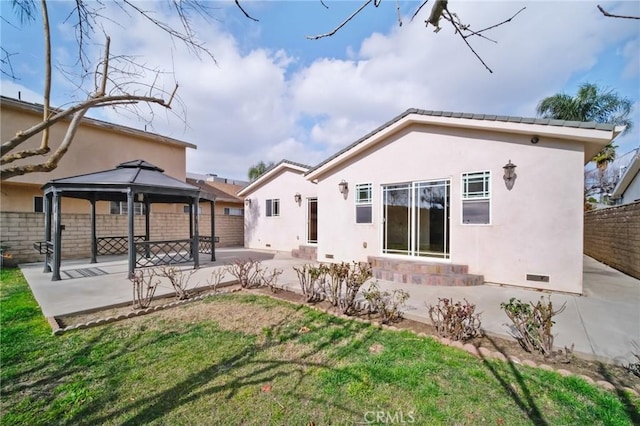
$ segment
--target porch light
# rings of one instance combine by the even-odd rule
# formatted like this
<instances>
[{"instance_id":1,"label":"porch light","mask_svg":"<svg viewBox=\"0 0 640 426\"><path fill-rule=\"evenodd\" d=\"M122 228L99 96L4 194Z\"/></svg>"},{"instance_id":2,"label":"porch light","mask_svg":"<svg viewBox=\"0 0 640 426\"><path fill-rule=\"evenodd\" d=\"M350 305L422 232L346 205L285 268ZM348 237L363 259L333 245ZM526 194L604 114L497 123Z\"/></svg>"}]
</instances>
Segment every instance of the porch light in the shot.
<instances>
[{"instance_id":1,"label":"porch light","mask_svg":"<svg viewBox=\"0 0 640 426\"><path fill-rule=\"evenodd\" d=\"M144 194L142 193L138 193L136 194L137 196L137 201L139 202L143 202L144 200Z\"/></svg>"},{"instance_id":2,"label":"porch light","mask_svg":"<svg viewBox=\"0 0 640 426\"><path fill-rule=\"evenodd\" d=\"M344 195L347 193L348 189L348 184L345 180L341 180L341 181L338 186L339 186L339 192Z\"/></svg>"},{"instance_id":3,"label":"porch light","mask_svg":"<svg viewBox=\"0 0 640 426\"><path fill-rule=\"evenodd\" d=\"M248 198L246 199L245 200L245 205L250 206L251 204L251 200L252 199Z\"/></svg>"},{"instance_id":4,"label":"porch light","mask_svg":"<svg viewBox=\"0 0 640 426\"><path fill-rule=\"evenodd\" d=\"M302 199L301 195L300 193L296 193L294 196L294 199L296 203L300 204Z\"/></svg>"},{"instance_id":5,"label":"porch light","mask_svg":"<svg viewBox=\"0 0 640 426\"><path fill-rule=\"evenodd\" d=\"M511 162L511 160L509 160L509 162L504 166L503 167L504 171L504 175L503 177L506 186L509 191L513 188L517 175L515 172L515 170L517 166Z\"/></svg>"}]
</instances>

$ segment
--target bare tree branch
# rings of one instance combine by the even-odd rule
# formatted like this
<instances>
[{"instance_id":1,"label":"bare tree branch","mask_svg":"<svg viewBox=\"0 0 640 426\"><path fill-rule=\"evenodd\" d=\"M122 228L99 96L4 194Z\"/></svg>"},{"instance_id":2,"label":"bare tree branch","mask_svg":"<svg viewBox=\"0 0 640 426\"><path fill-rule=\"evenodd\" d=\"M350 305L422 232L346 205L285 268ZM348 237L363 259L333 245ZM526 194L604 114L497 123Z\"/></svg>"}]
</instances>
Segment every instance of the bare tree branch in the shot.
<instances>
[{"instance_id":1,"label":"bare tree branch","mask_svg":"<svg viewBox=\"0 0 640 426\"><path fill-rule=\"evenodd\" d=\"M629 16L612 14L603 9L600 5L597 5L597 7L600 11L605 17L619 18L624 19L640 19L640 17L636 16Z\"/></svg>"},{"instance_id":2,"label":"bare tree branch","mask_svg":"<svg viewBox=\"0 0 640 426\"><path fill-rule=\"evenodd\" d=\"M445 13L448 15L448 19L452 24L455 27L456 31L461 37L467 46L478 59L485 67L490 73L494 73L493 72L473 48L469 43L462 33L461 29L458 25L449 11L445 7Z\"/></svg>"},{"instance_id":3,"label":"bare tree branch","mask_svg":"<svg viewBox=\"0 0 640 426\"><path fill-rule=\"evenodd\" d=\"M410 21L412 22L414 18L418 15L421 10L429 1L430 0L424 0L421 4L416 10L412 16Z\"/></svg>"},{"instance_id":4,"label":"bare tree branch","mask_svg":"<svg viewBox=\"0 0 640 426\"><path fill-rule=\"evenodd\" d=\"M18 79L15 74L11 61L11 57L16 55L16 53L9 53L5 48L0 46L2 56L0 58L0 64L4 65L0 70L1 73L14 80Z\"/></svg>"},{"instance_id":5,"label":"bare tree branch","mask_svg":"<svg viewBox=\"0 0 640 426\"><path fill-rule=\"evenodd\" d=\"M350 21L367 6L373 1L371 0L366 0L363 4L339 25L331 31L327 33L314 36L304 36L310 40L316 40L322 38L328 37L333 35L343 27Z\"/></svg>"},{"instance_id":6,"label":"bare tree branch","mask_svg":"<svg viewBox=\"0 0 640 426\"><path fill-rule=\"evenodd\" d=\"M10 168L4 169L0 172L0 180L4 181L13 177L35 172L48 172L56 168L59 161L69 149L79 125L81 122L88 109L88 107L77 112L73 117L62 142L58 148L47 161L39 164L32 164L16 166Z\"/></svg>"},{"instance_id":7,"label":"bare tree branch","mask_svg":"<svg viewBox=\"0 0 640 426\"><path fill-rule=\"evenodd\" d=\"M41 0L41 11L43 23L43 29L45 48L45 75L44 82L43 105L43 121L47 120L49 116L51 85L51 49L50 30L47 5L45 0ZM45 153L49 153L48 141L49 143L49 128L45 128L42 134L42 138L40 147L37 151Z\"/></svg>"},{"instance_id":8,"label":"bare tree branch","mask_svg":"<svg viewBox=\"0 0 640 426\"><path fill-rule=\"evenodd\" d=\"M259 20L249 15L239 2L239 0L234 0L236 5L243 13L247 18L252 20L255 22L259 22Z\"/></svg>"},{"instance_id":9,"label":"bare tree branch","mask_svg":"<svg viewBox=\"0 0 640 426\"><path fill-rule=\"evenodd\" d=\"M328 5L325 4L324 0L320 0L320 3L327 9L329 9Z\"/></svg>"},{"instance_id":10,"label":"bare tree branch","mask_svg":"<svg viewBox=\"0 0 640 426\"><path fill-rule=\"evenodd\" d=\"M483 32L497 27L507 23L511 22L515 17L526 9L526 7L523 7L511 17L499 23L485 28L477 31L473 31L466 29L471 32L464 37L469 37L473 35L479 35Z\"/></svg>"}]
</instances>

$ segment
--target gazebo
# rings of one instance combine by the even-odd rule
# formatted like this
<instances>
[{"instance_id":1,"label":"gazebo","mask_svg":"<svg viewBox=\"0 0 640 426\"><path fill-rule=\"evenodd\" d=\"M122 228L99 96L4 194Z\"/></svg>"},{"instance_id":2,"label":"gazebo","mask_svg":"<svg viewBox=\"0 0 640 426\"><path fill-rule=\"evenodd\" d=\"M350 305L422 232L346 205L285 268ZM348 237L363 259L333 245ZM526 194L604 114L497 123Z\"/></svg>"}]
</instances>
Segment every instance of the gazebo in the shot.
<instances>
[{"instance_id":1,"label":"gazebo","mask_svg":"<svg viewBox=\"0 0 640 426\"><path fill-rule=\"evenodd\" d=\"M66 197L89 200L91 207L91 263L97 263L98 247L98 239L96 233L96 201L127 202L128 231L126 239L129 277L133 276L135 269L141 267L193 261L195 269L199 267L199 255L201 241L211 255L211 261L215 260L215 242L213 237L215 228L215 196L202 191L196 187L164 174L164 170L143 160L136 160L119 164L115 169L53 180L44 185L45 241L38 244L37 249L46 254L45 265L45 272L53 272L52 281L61 280L60 271L62 246L61 197ZM151 205L157 203L174 203L187 204L189 208L189 238L180 240L150 241L150 215ZM209 201L211 205L211 237L200 237L198 227L198 207L201 201ZM145 228L144 239L134 237L134 226L135 202L144 202Z\"/></svg>"}]
</instances>

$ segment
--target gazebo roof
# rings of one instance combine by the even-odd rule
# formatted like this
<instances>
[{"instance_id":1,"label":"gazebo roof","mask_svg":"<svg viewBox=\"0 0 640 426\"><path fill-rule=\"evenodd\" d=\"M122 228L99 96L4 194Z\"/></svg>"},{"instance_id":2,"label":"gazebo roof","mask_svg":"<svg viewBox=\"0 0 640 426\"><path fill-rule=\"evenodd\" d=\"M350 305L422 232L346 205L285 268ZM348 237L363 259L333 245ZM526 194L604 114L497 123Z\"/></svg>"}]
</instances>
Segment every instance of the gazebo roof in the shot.
<instances>
[{"instance_id":1,"label":"gazebo roof","mask_svg":"<svg viewBox=\"0 0 640 426\"><path fill-rule=\"evenodd\" d=\"M114 169L52 180L43 186L44 193L55 191L66 197L112 201L125 201L128 190L132 190L136 194L144 194L150 202L171 203L186 202L195 197L211 200L211 194L202 193L199 188L164 174L164 170L143 160L135 160L120 164Z\"/></svg>"}]
</instances>

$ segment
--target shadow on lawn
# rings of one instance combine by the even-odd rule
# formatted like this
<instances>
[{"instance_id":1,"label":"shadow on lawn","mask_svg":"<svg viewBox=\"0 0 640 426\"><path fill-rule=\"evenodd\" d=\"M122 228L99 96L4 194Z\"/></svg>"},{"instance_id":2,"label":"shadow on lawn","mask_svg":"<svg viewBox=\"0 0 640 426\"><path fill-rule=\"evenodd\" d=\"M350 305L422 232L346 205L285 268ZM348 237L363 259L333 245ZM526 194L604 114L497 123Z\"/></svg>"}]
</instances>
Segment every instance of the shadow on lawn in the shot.
<instances>
[{"instance_id":1,"label":"shadow on lawn","mask_svg":"<svg viewBox=\"0 0 640 426\"><path fill-rule=\"evenodd\" d=\"M599 362L598 365L598 371L606 380L614 385L616 394L623 405L627 415L633 424L640 425L640 418L639 407L635 406L629 397L623 386L620 383L608 370L606 364Z\"/></svg>"},{"instance_id":2,"label":"shadow on lawn","mask_svg":"<svg viewBox=\"0 0 640 426\"><path fill-rule=\"evenodd\" d=\"M480 354L483 364L493 375L507 393L524 413L525 413L534 424L539 425L548 425L548 423L544 418L539 408L536 404L522 376L515 365L510 361L506 361L512 373L515 378L524 397L520 396L515 388L515 385L509 384L484 356ZM489 336L484 336L491 342L494 347L502 353L500 346Z\"/></svg>"},{"instance_id":3,"label":"shadow on lawn","mask_svg":"<svg viewBox=\"0 0 640 426\"><path fill-rule=\"evenodd\" d=\"M307 351L297 355L295 359L254 359L262 353L276 347L281 347L297 339L302 334L298 331L285 333L283 327L290 324L290 320L285 318L271 328L271 333L277 339L268 339L260 345L251 345L235 355L228 357L191 374L187 378L165 390L106 414L98 418L92 418L93 413L104 410L105 399L93 401L75 415L73 421L89 422L96 424L112 421L116 418L122 416L126 418L128 413L136 413L121 424L126 425L135 425L155 421L183 405L210 395L225 393L227 401L235 396L240 390L247 387L264 385L284 376L298 375L297 380L291 388L295 391L309 374L306 370L310 367L328 369L329 365L317 362L307 362L302 360L322 351L328 347L340 343L329 339L320 342ZM249 370L242 374L233 376L229 380L215 386L207 386L221 375L231 370L237 371L248 366ZM333 406L353 415L360 414L343 405L337 405L332 402ZM319 332L336 322L329 318L318 330ZM325 402L312 397L303 396L309 400L319 403ZM353 335L345 335L345 339L352 339ZM254 364L258 369L251 368Z\"/></svg>"}]
</instances>

